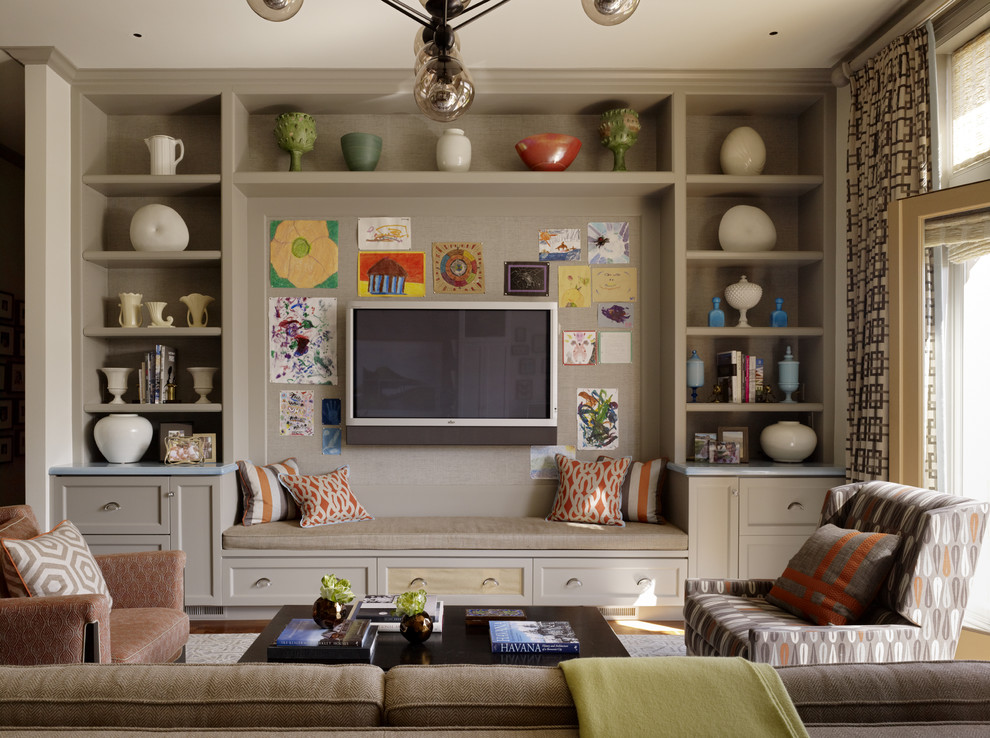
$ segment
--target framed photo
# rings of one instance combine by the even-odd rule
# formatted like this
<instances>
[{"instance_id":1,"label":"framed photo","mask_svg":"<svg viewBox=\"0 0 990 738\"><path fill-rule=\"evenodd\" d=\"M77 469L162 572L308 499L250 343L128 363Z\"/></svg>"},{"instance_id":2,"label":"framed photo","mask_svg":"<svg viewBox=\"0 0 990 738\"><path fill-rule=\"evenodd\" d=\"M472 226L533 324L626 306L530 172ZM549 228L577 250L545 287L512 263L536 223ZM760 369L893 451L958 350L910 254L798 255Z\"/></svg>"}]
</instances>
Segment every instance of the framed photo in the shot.
<instances>
[{"instance_id":1,"label":"framed photo","mask_svg":"<svg viewBox=\"0 0 990 738\"><path fill-rule=\"evenodd\" d=\"M215 463L217 460L216 445L216 433L205 433L203 434L193 434L190 438L198 439L202 442L202 446L204 455L204 462Z\"/></svg>"},{"instance_id":2,"label":"framed photo","mask_svg":"<svg viewBox=\"0 0 990 738\"><path fill-rule=\"evenodd\" d=\"M9 356L13 356L15 349L15 332L13 326L0 326L0 355Z\"/></svg>"},{"instance_id":3,"label":"framed photo","mask_svg":"<svg viewBox=\"0 0 990 738\"><path fill-rule=\"evenodd\" d=\"M0 429L9 429L13 427L14 405L14 400L0 400Z\"/></svg>"},{"instance_id":4,"label":"framed photo","mask_svg":"<svg viewBox=\"0 0 990 738\"><path fill-rule=\"evenodd\" d=\"M18 456L24 457L26 453L25 451L26 447L26 432L23 428L17 432L17 449L16 451Z\"/></svg>"},{"instance_id":5,"label":"framed photo","mask_svg":"<svg viewBox=\"0 0 990 738\"><path fill-rule=\"evenodd\" d=\"M694 434L694 458L696 462L708 462L712 460L712 452L718 436L714 433L705 432Z\"/></svg>"},{"instance_id":6,"label":"framed photo","mask_svg":"<svg viewBox=\"0 0 990 738\"><path fill-rule=\"evenodd\" d=\"M0 463L7 463L13 461L14 440L13 436L0 436Z\"/></svg>"},{"instance_id":7,"label":"framed photo","mask_svg":"<svg viewBox=\"0 0 990 738\"><path fill-rule=\"evenodd\" d=\"M24 300L15 300L15 307L17 314L17 323L22 327L26 325L26 304Z\"/></svg>"},{"instance_id":8,"label":"framed photo","mask_svg":"<svg viewBox=\"0 0 990 738\"><path fill-rule=\"evenodd\" d=\"M549 272L550 264L546 262L504 262L504 294L514 296L547 296L549 292Z\"/></svg>"},{"instance_id":9,"label":"framed photo","mask_svg":"<svg viewBox=\"0 0 990 738\"><path fill-rule=\"evenodd\" d=\"M11 371L10 392L25 392L25 363L16 363L11 365Z\"/></svg>"},{"instance_id":10,"label":"framed photo","mask_svg":"<svg viewBox=\"0 0 990 738\"><path fill-rule=\"evenodd\" d=\"M736 445L738 453L738 461L729 463L748 463L748 427L719 427L717 439L719 443L732 443Z\"/></svg>"},{"instance_id":11,"label":"framed photo","mask_svg":"<svg viewBox=\"0 0 990 738\"><path fill-rule=\"evenodd\" d=\"M205 456L202 438L193 436L171 436L166 439L166 450L164 464L195 464L202 465L205 461Z\"/></svg>"},{"instance_id":12,"label":"framed photo","mask_svg":"<svg viewBox=\"0 0 990 738\"><path fill-rule=\"evenodd\" d=\"M20 357L26 357L26 331L22 330L18 330L16 333L16 339L17 355Z\"/></svg>"},{"instance_id":13,"label":"framed photo","mask_svg":"<svg viewBox=\"0 0 990 738\"><path fill-rule=\"evenodd\" d=\"M0 292L0 319L5 320L13 320L15 316L15 302L13 294L5 292Z\"/></svg>"},{"instance_id":14,"label":"framed photo","mask_svg":"<svg viewBox=\"0 0 990 738\"><path fill-rule=\"evenodd\" d=\"M18 399L16 402L16 409L15 420L16 424L23 426L26 422L26 399Z\"/></svg>"},{"instance_id":15,"label":"framed photo","mask_svg":"<svg viewBox=\"0 0 990 738\"><path fill-rule=\"evenodd\" d=\"M9 364L0 361L0 392L3 392L7 390L8 383L9 369Z\"/></svg>"},{"instance_id":16,"label":"framed photo","mask_svg":"<svg viewBox=\"0 0 990 738\"><path fill-rule=\"evenodd\" d=\"M166 440L171 437L192 436L192 425L188 423L168 423L164 422L159 425L160 457L164 462L166 455Z\"/></svg>"}]
</instances>

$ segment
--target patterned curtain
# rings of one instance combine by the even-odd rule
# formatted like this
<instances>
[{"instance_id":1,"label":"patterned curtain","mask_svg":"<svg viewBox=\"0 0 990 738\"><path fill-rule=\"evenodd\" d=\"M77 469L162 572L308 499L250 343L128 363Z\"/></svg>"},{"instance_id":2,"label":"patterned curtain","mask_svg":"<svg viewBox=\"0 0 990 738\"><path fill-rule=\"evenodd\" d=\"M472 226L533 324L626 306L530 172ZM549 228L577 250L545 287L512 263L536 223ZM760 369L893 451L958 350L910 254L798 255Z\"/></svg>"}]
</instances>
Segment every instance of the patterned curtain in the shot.
<instances>
[{"instance_id":1,"label":"patterned curtain","mask_svg":"<svg viewBox=\"0 0 990 738\"><path fill-rule=\"evenodd\" d=\"M926 192L930 186L932 156L928 30L921 27L895 40L850 79L851 97L847 167L847 389L848 395L846 459L846 476L851 482L887 478L889 467L889 433L888 272L886 212L890 201Z\"/></svg>"}]
</instances>

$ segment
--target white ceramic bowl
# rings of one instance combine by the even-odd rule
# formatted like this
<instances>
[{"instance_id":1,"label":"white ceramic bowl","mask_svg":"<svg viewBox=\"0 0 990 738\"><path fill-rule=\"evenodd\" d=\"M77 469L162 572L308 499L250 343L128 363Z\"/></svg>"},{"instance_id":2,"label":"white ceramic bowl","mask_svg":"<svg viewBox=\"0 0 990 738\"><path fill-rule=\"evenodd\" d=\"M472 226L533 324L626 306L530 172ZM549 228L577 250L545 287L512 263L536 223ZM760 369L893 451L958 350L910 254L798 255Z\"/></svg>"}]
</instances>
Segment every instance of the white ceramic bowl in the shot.
<instances>
[{"instance_id":1,"label":"white ceramic bowl","mask_svg":"<svg viewBox=\"0 0 990 738\"><path fill-rule=\"evenodd\" d=\"M718 234L719 242L723 251L740 252L758 252L772 250L776 244L777 234L773 222L767 214L759 208L747 205L736 205L728 210L721 219Z\"/></svg>"}]
</instances>

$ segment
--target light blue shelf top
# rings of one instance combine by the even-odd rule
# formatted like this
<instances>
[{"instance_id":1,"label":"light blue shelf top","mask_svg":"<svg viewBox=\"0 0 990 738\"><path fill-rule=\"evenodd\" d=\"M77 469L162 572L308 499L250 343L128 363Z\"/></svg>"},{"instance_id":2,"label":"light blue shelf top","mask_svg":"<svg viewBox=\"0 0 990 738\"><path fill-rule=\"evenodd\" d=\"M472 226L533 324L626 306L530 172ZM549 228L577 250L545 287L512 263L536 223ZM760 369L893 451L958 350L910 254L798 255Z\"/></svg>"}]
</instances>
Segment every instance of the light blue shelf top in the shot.
<instances>
[{"instance_id":1,"label":"light blue shelf top","mask_svg":"<svg viewBox=\"0 0 990 738\"><path fill-rule=\"evenodd\" d=\"M797 464L754 461L744 464L723 464L690 462L684 463L670 463L666 466L670 471L688 476L711 476L720 477L724 476L743 477L845 477L845 468L823 463L803 463Z\"/></svg>"},{"instance_id":2,"label":"light blue shelf top","mask_svg":"<svg viewBox=\"0 0 990 738\"><path fill-rule=\"evenodd\" d=\"M167 465L157 462L141 462L124 464L104 462L95 462L83 465L54 466L49 469L49 475L74 476L219 476L237 470L236 464L226 464L208 463L201 466L191 465Z\"/></svg>"}]
</instances>

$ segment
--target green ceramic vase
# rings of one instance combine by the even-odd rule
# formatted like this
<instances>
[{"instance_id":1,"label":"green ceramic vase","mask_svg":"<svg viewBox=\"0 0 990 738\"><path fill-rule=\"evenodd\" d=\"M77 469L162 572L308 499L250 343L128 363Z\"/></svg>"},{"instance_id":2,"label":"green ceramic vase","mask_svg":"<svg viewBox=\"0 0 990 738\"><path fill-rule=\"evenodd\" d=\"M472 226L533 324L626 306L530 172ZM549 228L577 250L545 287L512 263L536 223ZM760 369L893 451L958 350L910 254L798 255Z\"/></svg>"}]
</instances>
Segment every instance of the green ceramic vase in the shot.
<instances>
[{"instance_id":1,"label":"green ceramic vase","mask_svg":"<svg viewBox=\"0 0 990 738\"><path fill-rule=\"evenodd\" d=\"M641 126L637 111L630 109L613 109L602 113L599 131L602 144L613 152L614 159L612 171L627 171L625 163L625 152L636 143Z\"/></svg>"},{"instance_id":2,"label":"green ceramic vase","mask_svg":"<svg viewBox=\"0 0 990 738\"><path fill-rule=\"evenodd\" d=\"M350 171L373 171L377 166L382 149L382 139L377 135L359 132L346 133L341 138L341 147L345 162Z\"/></svg>"}]
</instances>

